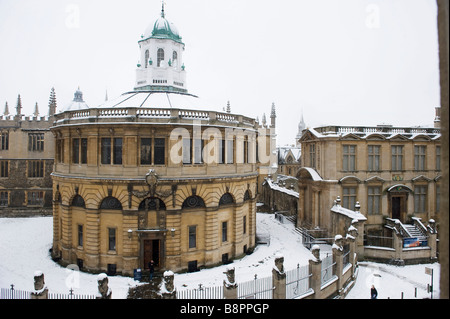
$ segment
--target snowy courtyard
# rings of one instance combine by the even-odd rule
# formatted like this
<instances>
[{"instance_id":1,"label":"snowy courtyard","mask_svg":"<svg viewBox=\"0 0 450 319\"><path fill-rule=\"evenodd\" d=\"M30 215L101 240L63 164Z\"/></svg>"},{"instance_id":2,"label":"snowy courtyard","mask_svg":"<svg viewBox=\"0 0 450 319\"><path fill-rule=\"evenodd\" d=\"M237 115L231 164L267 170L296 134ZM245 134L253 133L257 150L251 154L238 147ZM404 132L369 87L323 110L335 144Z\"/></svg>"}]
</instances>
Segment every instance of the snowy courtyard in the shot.
<instances>
[{"instance_id":1,"label":"snowy courtyard","mask_svg":"<svg viewBox=\"0 0 450 319\"><path fill-rule=\"evenodd\" d=\"M52 217L39 217L35 218L0 218L0 288L9 288L13 284L15 289L29 291L33 290L33 274L39 270L45 274L45 282L50 292L64 293L68 294L72 287L74 294L84 294L95 295L97 291L97 275L89 274L62 267L50 258L49 250L52 245ZM398 299L431 298L431 294L427 292L427 284L431 284L431 276L425 273L425 267L433 268L434 277L434 289L433 298L439 298L439 283L440 265L436 263L401 267L369 262L360 262L358 269L358 278L352 290L347 294L347 299L368 299L372 283L377 288L380 299ZM256 274L259 278L271 276L271 271L276 256L281 255L285 258L285 269L290 270L300 266L307 265L312 254L301 243L301 237L294 230L294 226L290 223L282 224L275 220L274 215L257 213L257 234L270 235L270 244L258 245L252 254L231 263L236 271L236 283L252 280ZM205 269L194 273L176 274L175 279L175 284L178 290L198 288L199 284L205 287L214 286L221 286L225 276L226 265L209 269ZM129 288L140 284L131 278L119 276L111 276L108 281L113 293L113 299L126 299ZM321 250L322 257L331 253L331 248L325 244Z\"/></svg>"}]
</instances>

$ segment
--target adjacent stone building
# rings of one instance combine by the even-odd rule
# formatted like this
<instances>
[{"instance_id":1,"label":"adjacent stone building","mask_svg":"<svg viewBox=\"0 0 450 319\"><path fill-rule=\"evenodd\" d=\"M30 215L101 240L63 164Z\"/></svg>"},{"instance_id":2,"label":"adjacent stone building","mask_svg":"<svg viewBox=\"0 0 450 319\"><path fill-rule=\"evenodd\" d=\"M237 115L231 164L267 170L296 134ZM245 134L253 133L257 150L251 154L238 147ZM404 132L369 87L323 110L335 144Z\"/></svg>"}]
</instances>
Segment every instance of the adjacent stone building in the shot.
<instances>
[{"instance_id":1,"label":"adjacent stone building","mask_svg":"<svg viewBox=\"0 0 450 319\"><path fill-rule=\"evenodd\" d=\"M11 114L7 102L2 116L0 116L0 215L16 217L38 214L52 215L52 186L51 173L53 169L54 157L54 137L50 130L56 110L56 99L54 89L52 89L48 111L48 115L40 116L37 103L33 116L25 116L22 112L22 101L19 94L15 110L15 115Z\"/></svg>"},{"instance_id":2,"label":"adjacent stone building","mask_svg":"<svg viewBox=\"0 0 450 319\"><path fill-rule=\"evenodd\" d=\"M437 121L435 127L430 128L381 126L370 127L356 126L328 126L305 130L300 140L302 149L302 167L297 174L299 190L298 221L304 227L310 229L317 228L332 229L329 210L334 200L339 196L343 207L353 210L359 201L361 212L368 218L364 229L369 233L382 233L385 218L399 219L402 223L411 223L411 217L419 217L425 221L438 218L441 188L441 132Z\"/></svg>"}]
</instances>

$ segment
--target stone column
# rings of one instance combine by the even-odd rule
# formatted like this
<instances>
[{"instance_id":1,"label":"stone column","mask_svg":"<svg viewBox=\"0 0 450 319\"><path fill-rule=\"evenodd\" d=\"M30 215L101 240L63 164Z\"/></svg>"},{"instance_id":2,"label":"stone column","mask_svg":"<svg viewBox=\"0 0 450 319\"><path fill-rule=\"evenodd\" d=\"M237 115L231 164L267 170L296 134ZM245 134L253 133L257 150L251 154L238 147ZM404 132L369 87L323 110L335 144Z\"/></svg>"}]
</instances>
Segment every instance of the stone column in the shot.
<instances>
[{"instance_id":1,"label":"stone column","mask_svg":"<svg viewBox=\"0 0 450 319\"><path fill-rule=\"evenodd\" d=\"M48 299L48 290L45 284L44 278L44 274L40 271L36 271L34 274L34 291L31 292L31 299Z\"/></svg>"},{"instance_id":2,"label":"stone column","mask_svg":"<svg viewBox=\"0 0 450 319\"><path fill-rule=\"evenodd\" d=\"M233 267L228 267L225 273L224 271L224 274L226 274L226 280L223 281L223 295L224 299L238 299L237 290L237 285L235 281L235 268Z\"/></svg>"},{"instance_id":3,"label":"stone column","mask_svg":"<svg viewBox=\"0 0 450 319\"><path fill-rule=\"evenodd\" d=\"M310 288L314 291L314 299L320 299L321 293L321 278L322 262L320 259L320 248L318 245L314 245L311 249L313 256L314 257L309 260L309 271L311 275L309 279L309 284Z\"/></svg>"},{"instance_id":4,"label":"stone column","mask_svg":"<svg viewBox=\"0 0 450 319\"><path fill-rule=\"evenodd\" d=\"M437 238L436 225L434 220L430 218L429 223L428 227L427 225L428 241L428 246L430 247L431 253L431 261L433 262L437 261Z\"/></svg>"},{"instance_id":5,"label":"stone column","mask_svg":"<svg viewBox=\"0 0 450 319\"><path fill-rule=\"evenodd\" d=\"M284 264L284 257L280 256L279 256L275 258L275 265L272 270L272 274L273 294L273 299L286 299L286 274L285 272L283 262Z\"/></svg>"}]
</instances>

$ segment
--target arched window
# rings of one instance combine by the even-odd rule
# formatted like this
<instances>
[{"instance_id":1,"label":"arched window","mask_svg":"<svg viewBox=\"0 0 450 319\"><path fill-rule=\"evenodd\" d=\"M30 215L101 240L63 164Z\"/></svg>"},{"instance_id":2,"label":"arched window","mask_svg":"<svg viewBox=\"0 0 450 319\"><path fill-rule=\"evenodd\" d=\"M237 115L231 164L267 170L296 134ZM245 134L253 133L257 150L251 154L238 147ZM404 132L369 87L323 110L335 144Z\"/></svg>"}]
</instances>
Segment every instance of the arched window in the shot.
<instances>
[{"instance_id":1,"label":"arched window","mask_svg":"<svg viewBox=\"0 0 450 319\"><path fill-rule=\"evenodd\" d=\"M148 198L142 201L140 205L139 206L139 210L146 210L146 204L149 211L163 210L166 210L166 206L164 202L161 199L154 197L150 198Z\"/></svg>"},{"instance_id":2,"label":"arched window","mask_svg":"<svg viewBox=\"0 0 450 319\"><path fill-rule=\"evenodd\" d=\"M234 200L231 194L229 193L225 193L220 199L219 203L219 207L220 205L224 205L233 204L234 202Z\"/></svg>"},{"instance_id":3,"label":"arched window","mask_svg":"<svg viewBox=\"0 0 450 319\"><path fill-rule=\"evenodd\" d=\"M121 202L117 199L113 197L106 197L102 202L100 206L100 209L120 210L122 210L122 206Z\"/></svg>"},{"instance_id":4,"label":"arched window","mask_svg":"<svg viewBox=\"0 0 450 319\"><path fill-rule=\"evenodd\" d=\"M244 195L244 201L247 201L251 199L250 193L249 190L246 190L245 194Z\"/></svg>"},{"instance_id":5,"label":"arched window","mask_svg":"<svg viewBox=\"0 0 450 319\"><path fill-rule=\"evenodd\" d=\"M198 196L189 196L183 203L182 208L204 208L205 206L205 204L202 198Z\"/></svg>"},{"instance_id":6,"label":"arched window","mask_svg":"<svg viewBox=\"0 0 450 319\"><path fill-rule=\"evenodd\" d=\"M76 195L73 199L71 205L71 206L85 208L85 202L84 200L80 195Z\"/></svg>"},{"instance_id":7,"label":"arched window","mask_svg":"<svg viewBox=\"0 0 450 319\"><path fill-rule=\"evenodd\" d=\"M145 68L147 68L149 63L149 50L146 50L145 55Z\"/></svg>"},{"instance_id":8,"label":"arched window","mask_svg":"<svg viewBox=\"0 0 450 319\"><path fill-rule=\"evenodd\" d=\"M161 65L161 61L164 61L165 57L164 55L164 51L161 47L159 50L158 48L157 55L157 67L160 67Z\"/></svg>"},{"instance_id":9,"label":"arched window","mask_svg":"<svg viewBox=\"0 0 450 319\"><path fill-rule=\"evenodd\" d=\"M175 51L173 51L173 55L172 60L173 60L173 64L176 68L177 65L178 53Z\"/></svg>"}]
</instances>

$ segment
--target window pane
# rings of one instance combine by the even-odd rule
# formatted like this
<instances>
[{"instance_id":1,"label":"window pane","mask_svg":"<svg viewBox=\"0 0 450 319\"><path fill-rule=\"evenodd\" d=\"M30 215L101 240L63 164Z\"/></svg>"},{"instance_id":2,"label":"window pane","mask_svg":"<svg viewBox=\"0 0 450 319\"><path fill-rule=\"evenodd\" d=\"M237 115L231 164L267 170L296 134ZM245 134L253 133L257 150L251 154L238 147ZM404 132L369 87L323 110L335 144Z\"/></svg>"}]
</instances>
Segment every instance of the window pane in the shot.
<instances>
[{"instance_id":1,"label":"window pane","mask_svg":"<svg viewBox=\"0 0 450 319\"><path fill-rule=\"evenodd\" d=\"M122 157L123 139L121 138L114 138L114 164L118 165L122 164Z\"/></svg>"},{"instance_id":2,"label":"window pane","mask_svg":"<svg viewBox=\"0 0 450 319\"><path fill-rule=\"evenodd\" d=\"M150 138L142 138L141 141L141 165L151 165L152 139Z\"/></svg>"},{"instance_id":3,"label":"window pane","mask_svg":"<svg viewBox=\"0 0 450 319\"><path fill-rule=\"evenodd\" d=\"M163 138L156 138L155 141L155 146L154 153L155 151L154 158L154 164L157 165L164 165L165 163L165 139Z\"/></svg>"},{"instance_id":4,"label":"window pane","mask_svg":"<svg viewBox=\"0 0 450 319\"><path fill-rule=\"evenodd\" d=\"M72 144L72 162L75 164L79 164L79 139L77 138L78 139L73 139Z\"/></svg>"},{"instance_id":5,"label":"window pane","mask_svg":"<svg viewBox=\"0 0 450 319\"><path fill-rule=\"evenodd\" d=\"M109 239L108 243L108 249L111 250L116 250L116 229L114 228L108 228Z\"/></svg>"},{"instance_id":6,"label":"window pane","mask_svg":"<svg viewBox=\"0 0 450 319\"><path fill-rule=\"evenodd\" d=\"M86 138L82 138L84 139L81 139L81 163L83 164L87 164L87 143L88 143Z\"/></svg>"},{"instance_id":7,"label":"window pane","mask_svg":"<svg viewBox=\"0 0 450 319\"><path fill-rule=\"evenodd\" d=\"M101 141L101 163L104 164L111 164L111 138L102 138Z\"/></svg>"},{"instance_id":8,"label":"window pane","mask_svg":"<svg viewBox=\"0 0 450 319\"><path fill-rule=\"evenodd\" d=\"M196 226L190 226L189 229L189 248L196 248Z\"/></svg>"}]
</instances>

